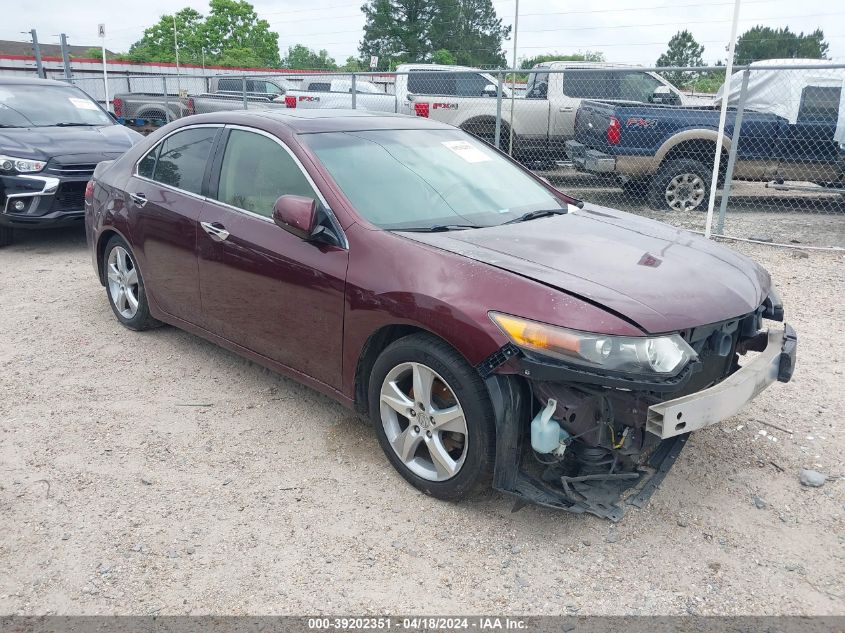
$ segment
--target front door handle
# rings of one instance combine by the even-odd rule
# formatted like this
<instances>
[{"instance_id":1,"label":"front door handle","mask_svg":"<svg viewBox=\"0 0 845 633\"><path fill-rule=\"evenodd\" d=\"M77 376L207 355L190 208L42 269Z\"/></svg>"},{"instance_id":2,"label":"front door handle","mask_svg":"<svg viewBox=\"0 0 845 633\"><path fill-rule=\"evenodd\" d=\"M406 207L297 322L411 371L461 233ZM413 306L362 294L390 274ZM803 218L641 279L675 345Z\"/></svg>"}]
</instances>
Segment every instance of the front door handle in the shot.
<instances>
[{"instance_id":1,"label":"front door handle","mask_svg":"<svg viewBox=\"0 0 845 633\"><path fill-rule=\"evenodd\" d=\"M200 222L201 227L208 233L211 238L217 241L223 241L227 239L230 234L223 226L223 225L217 222L212 223L206 222Z\"/></svg>"},{"instance_id":2,"label":"front door handle","mask_svg":"<svg viewBox=\"0 0 845 633\"><path fill-rule=\"evenodd\" d=\"M559 109L560 112L572 112L574 109L574 107L570 106L561 106Z\"/></svg>"},{"instance_id":3,"label":"front door handle","mask_svg":"<svg viewBox=\"0 0 845 633\"><path fill-rule=\"evenodd\" d=\"M148 201L144 193L129 193L130 197L135 205L142 209Z\"/></svg>"}]
</instances>

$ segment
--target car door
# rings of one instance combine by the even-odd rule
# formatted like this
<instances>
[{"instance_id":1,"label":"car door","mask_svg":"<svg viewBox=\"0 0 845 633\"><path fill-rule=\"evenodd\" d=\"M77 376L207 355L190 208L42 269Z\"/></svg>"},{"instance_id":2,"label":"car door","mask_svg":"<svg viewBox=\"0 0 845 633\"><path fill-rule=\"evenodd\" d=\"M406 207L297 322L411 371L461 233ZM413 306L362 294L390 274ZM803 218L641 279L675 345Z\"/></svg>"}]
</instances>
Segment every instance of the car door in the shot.
<instances>
[{"instance_id":1,"label":"car door","mask_svg":"<svg viewBox=\"0 0 845 633\"><path fill-rule=\"evenodd\" d=\"M778 164L778 176L787 180L808 180L814 182L833 180L835 176L839 147L833 137L836 128L841 92L841 86L807 86L803 89L796 123L790 124L785 120L781 120L776 148L776 157Z\"/></svg>"},{"instance_id":2,"label":"car door","mask_svg":"<svg viewBox=\"0 0 845 633\"><path fill-rule=\"evenodd\" d=\"M222 125L197 125L180 129L167 136L140 160L126 187L131 230L147 291L163 311L194 324L200 322L200 297L196 250L199 215L203 202L203 183L208 166L208 159L218 134L222 132Z\"/></svg>"},{"instance_id":3,"label":"car door","mask_svg":"<svg viewBox=\"0 0 845 633\"><path fill-rule=\"evenodd\" d=\"M227 126L224 139L215 157L210 184L210 200L201 213L198 243L200 285L204 324L207 329L239 345L336 388L341 386L341 351L344 305L344 293L348 256L347 248L303 240L277 226L272 219L273 204L280 195L291 194L317 199L323 206L324 221L342 243L346 240L327 205L301 164L283 142L268 133L238 126Z\"/></svg>"}]
</instances>

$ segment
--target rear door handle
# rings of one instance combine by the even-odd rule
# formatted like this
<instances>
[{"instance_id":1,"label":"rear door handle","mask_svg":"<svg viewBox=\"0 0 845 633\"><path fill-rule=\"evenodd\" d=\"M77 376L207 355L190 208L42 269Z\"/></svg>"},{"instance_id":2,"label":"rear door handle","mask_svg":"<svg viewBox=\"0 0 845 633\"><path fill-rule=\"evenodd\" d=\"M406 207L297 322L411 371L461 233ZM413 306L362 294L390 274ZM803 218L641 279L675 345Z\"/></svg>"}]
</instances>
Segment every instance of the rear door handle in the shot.
<instances>
[{"instance_id":1,"label":"rear door handle","mask_svg":"<svg viewBox=\"0 0 845 633\"><path fill-rule=\"evenodd\" d=\"M129 193L130 196L134 204L140 208L144 207L148 201L144 193Z\"/></svg>"},{"instance_id":2,"label":"rear door handle","mask_svg":"<svg viewBox=\"0 0 845 633\"><path fill-rule=\"evenodd\" d=\"M561 106L559 109L560 112L570 112L574 110L574 107L570 106Z\"/></svg>"},{"instance_id":3,"label":"rear door handle","mask_svg":"<svg viewBox=\"0 0 845 633\"><path fill-rule=\"evenodd\" d=\"M201 227L208 233L211 238L217 241L224 241L229 237L230 233L224 228L222 224L216 222L212 223L206 222L200 222Z\"/></svg>"}]
</instances>

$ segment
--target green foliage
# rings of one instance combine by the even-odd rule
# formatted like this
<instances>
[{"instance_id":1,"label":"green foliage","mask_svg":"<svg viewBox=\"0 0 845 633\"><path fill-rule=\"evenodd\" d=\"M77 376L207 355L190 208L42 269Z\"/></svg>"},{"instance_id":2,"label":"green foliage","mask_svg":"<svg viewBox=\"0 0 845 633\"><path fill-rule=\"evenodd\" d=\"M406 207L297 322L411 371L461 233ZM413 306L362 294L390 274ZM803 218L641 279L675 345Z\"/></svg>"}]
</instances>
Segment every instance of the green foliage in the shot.
<instances>
[{"instance_id":1,"label":"green foliage","mask_svg":"<svg viewBox=\"0 0 845 633\"><path fill-rule=\"evenodd\" d=\"M453 56L451 52L445 49L437 49L432 55L431 59L432 63L443 65L455 65L456 63L455 57Z\"/></svg>"},{"instance_id":2,"label":"green foliage","mask_svg":"<svg viewBox=\"0 0 845 633\"><path fill-rule=\"evenodd\" d=\"M328 50L322 49L317 52L301 44L297 44L289 47L287 54L282 62L282 67L293 69L324 70L337 70L338 66L333 58L329 56Z\"/></svg>"},{"instance_id":3,"label":"green foliage","mask_svg":"<svg viewBox=\"0 0 845 633\"><path fill-rule=\"evenodd\" d=\"M271 31L268 22L258 17L252 5L244 0L210 0L210 12L207 18L192 8L184 8L175 13L176 36L178 40L180 62L201 64L204 52L205 64L238 67L277 67L279 63L278 34ZM155 24L145 30L142 38L130 47L129 54L118 57L132 61L149 62L174 62L176 57L174 38L174 15L165 15Z\"/></svg>"},{"instance_id":4,"label":"green foliage","mask_svg":"<svg viewBox=\"0 0 845 633\"><path fill-rule=\"evenodd\" d=\"M345 64L341 69L347 72L357 72L370 70L367 65L364 61L353 56L349 56L346 60Z\"/></svg>"},{"instance_id":5,"label":"green foliage","mask_svg":"<svg viewBox=\"0 0 845 633\"><path fill-rule=\"evenodd\" d=\"M676 33L669 41L667 51L657 59L656 65L666 67L686 67L705 66L702 57L704 47L698 43L687 29ZM700 77L700 73L679 71L669 71L661 73L670 83L680 87L686 87L692 84Z\"/></svg>"},{"instance_id":6,"label":"green foliage","mask_svg":"<svg viewBox=\"0 0 845 633\"><path fill-rule=\"evenodd\" d=\"M401 63L414 62L432 62L437 54L439 59L447 59L442 53L448 52L455 64L475 66L502 66L506 63L501 44L510 35L510 26L505 27L497 16L491 0L369 0L361 8L365 16L364 35L359 49L364 59L376 54L379 58L379 69L389 69Z\"/></svg>"},{"instance_id":7,"label":"green foliage","mask_svg":"<svg viewBox=\"0 0 845 633\"><path fill-rule=\"evenodd\" d=\"M604 62L605 58L604 53L597 51L592 51L588 50L584 53L566 54L548 53L526 58L520 59L519 67L526 70L533 68L536 64L554 61L575 61Z\"/></svg>"},{"instance_id":8,"label":"green foliage","mask_svg":"<svg viewBox=\"0 0 845 633\"><path fill-rule=\"evenodd\" d=\"M830 46L824 39L823 30L817 29L810 34L794 33L788 27L775 29L758 25L748 30L739 37L735 47L734 62L738 64L747 64L757 60L795 58L826 59Z\"/></svg>"}]
</instances>

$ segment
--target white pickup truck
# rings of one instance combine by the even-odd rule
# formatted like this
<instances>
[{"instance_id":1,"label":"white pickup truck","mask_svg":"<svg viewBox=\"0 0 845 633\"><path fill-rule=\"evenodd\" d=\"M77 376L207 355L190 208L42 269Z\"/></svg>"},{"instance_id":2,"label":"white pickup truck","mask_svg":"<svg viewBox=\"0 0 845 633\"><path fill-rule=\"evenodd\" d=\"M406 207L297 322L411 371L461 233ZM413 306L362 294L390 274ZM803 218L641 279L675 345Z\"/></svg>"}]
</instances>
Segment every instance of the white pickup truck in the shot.
<instances>
[{"instance_id":1,"label":"white pickup truck","mask_svg":"<svg viewBox=\"0 0 845 633\"><path fill-rule=\"evenodd\" d=\"M565 154L564 142L574 137L575 116L582 99L617 100L684 105L691 105L697 99L685 95L657 74L631 66L593 62L546 62L537 65L529 72L526 95L512 98L509 88L502 86L500 145L507 152L513 130L514 154L526 158L564 159ZM356 78L357 91L355 108L393 112L432 118L461 128L493 144L496 131L498 78L493 74L473 68L454 66L407 64L396 68L394 95L385 94L362 76ZM287 91L286 96L287 107L332 108L352 108L351 78L339 80L313 80L308 91ZM323 91L312 91L317 86Z\"/></svg>"}]
</instances>

